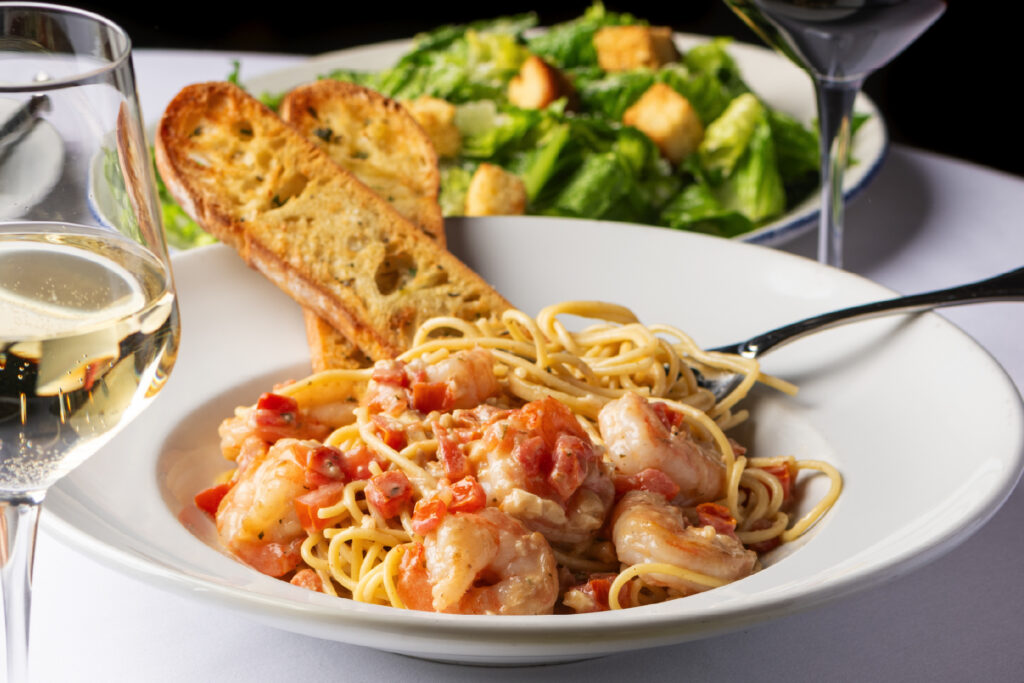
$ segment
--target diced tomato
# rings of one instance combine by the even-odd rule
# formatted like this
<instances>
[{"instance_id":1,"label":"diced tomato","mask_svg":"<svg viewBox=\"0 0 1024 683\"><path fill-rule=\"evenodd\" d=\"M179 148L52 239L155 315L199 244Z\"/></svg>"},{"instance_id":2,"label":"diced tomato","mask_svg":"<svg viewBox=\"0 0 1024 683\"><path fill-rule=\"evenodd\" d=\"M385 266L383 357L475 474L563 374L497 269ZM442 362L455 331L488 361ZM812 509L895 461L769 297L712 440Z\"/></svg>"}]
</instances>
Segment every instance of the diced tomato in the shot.
<instances>
[{"instance_id":1,"label":"diced tomato","mask_svg":"<svg viewBox=\"0 0 1024 683\"><path fill-rule=\"evenodd\" d=\"M378 457L366 447L360 447L344 454L343 463L343 467L345 474L345 479L348 481L369 479L372 475L369 465L374 462L378 463L383 469L385 462Z\"/></svg>"},{"instance_id":2,"label":"diced tomato","mask_svg":"<svg viewBox=\"0 0 1024 683\"><path fill-rule=\"evenodd\" d=\"M331 520L320 518L318 513L321 509L335 505L341 500L346 484L342 482L335 482L323 486L295 498L294 505L300 523L307 533L312 533L326 528Z\"/></svg>"},{"instance_id":3,"label":"diced tomato","mask_svg":"<svg viewBox=\"0 0 1024 683\"><path fill-rule=\"evenodd\" d=\"M781 464L761 467L761 469L777 478L783 490L783 499L782 506L785 507L792 501L792 488L795 477L795 472L786 463L779 463Z\"/></svg>"},{"instance_id":4,"label":"diced tomato","mask_svg":"<svg viewBox=\"0 0 1024 683\"><path fill-rule=\"evenodd\" d=\"M650 406L652 410L667 430L674 431L683 425L685 421L683 414L673 409L663 402L657 401L651 401Z\"/></svg>"},{"instance_id":5,"label":"diced tomato","mask_svg":"<svg viewBox=\"0 0 1024 683\"><path fill-rule=\"evenodd\" d=\"M344 455L339 449L326 445L322 445L312 450L308 455L305 476L305 484L312 489L337 481L346 482L346 475L344 465Z\"/></svg>"},{"instance_id":6,"label":"diced tomato","mask_svg":"<svg viewBox=\"0 0 1024 683\"><path fill-rule=\"evenodd\" d=\"M437 458L444 468L446 477L451 481L457 481L469 474L469 463L466 456L455 439L450 435L449 431L436 424L433 430L438 443Z\"/></svg>"},{"instance_id":7,"label":"diced tomato","mask_svg":"<svg viewBox=\"0 0 1024 683\"><path fill-rule=\"evenodd\" d=\"M372 380L379 383L396 385L402 387L407 387L409 382L405 362L394 360L387 361L379 361L374 365L371 376Z\"/></svg>"},{"instance_id":8,"label":"diced tomato","mask_svg":"<svg viewBox=\"0 0 1024 683\"><path fill-rule=\"evenodd\" d=\"M551 468L550 460L551 453L541 436L531 436L521 440L513 447L512 456L522 464L525 475L533 477L543 477Z\"/></svg>"},{"instance_id":9,"label":"diced tomato","mask_svg":"<svg viewBox=\"0 0 1024 683\"><path fill-rule=\"evenodd\" d=\"M586 442L579 438L568 434L561 434L556 441L553 457L553 465L548 478L549 483L564 500L568 500L583 482L586 472L584 464L589 462L593 457L593 449L590 443Z\"/></svg>"},{"instance_id":10,"label":"diced tomato","mask_svg":"<svg viewBox=\"0 0 1024 683\"><path fill-rule=\"evenodd\" d=\"M449 487L452 493L452 499L447 506L447 510L451 512L476 512L484 508L486 504L486 493L475 477L468 475Z\"/></svg>"},{"instance_id":11,"label":"diced tomato","mask_svg":"<svg viewBox=\"0 0 1024 683\"><path fill-rule=\"evenodd\" d=\"M376 414L371 417L381 439L390 447L396 450L400 450L407 445L407 437L405 431L404 425L399 421L382 414Z\"/></svg>"},{"instance_id":12,"label":"diced tomato","mask_svg":"<svg viewBox=\"0 0 1024 683\"><path fill-rule=\"evenodd\" d=\"M581 426L569 407L552 397L546 397L526 404L519 412L527 429L538 432L543 438L548 448L553 448L559 436L564 432L582 439L587 439L586 433Z\"/></svg>"},{"instance_id":13,"label":"diced tomato","mask_svg":"<svg viewBox=\"0 0 1024 683\"><path fill-rule=\"evenodd\" d=\"M717 533L735 537L736 520L732 517L727 507L718 504L706 502L698 505L696 509L699 521L702 526L711 526L715 529Z\"/></svg>"},{"instance_id":14,"label":"diced tomato","mask_svg":"<svg viewBox=\"0 0 1024 683\"><path fill-rule=\"evenodd\" d=\"M425 414L434 411L449 411L452 407L454 402L447 384L443 382L417 382L412 385L412 408Z\"/></svg>"},{"instance_id":15,"label":"diced tomato","mask_svg":"<svg viewBox=\"0 0 1024 683\"><path fill-rule=\"evenodd\" d=\"M309 568L305 568L296 572L290 581L291 584L297 586L316 592L323 592L323 583L318 574L313 570Z\"/></svg>"},{"instance_id":16,"label":"diced tomato","mask_svg":"<svg viewBox=\"0 0 1024 683\"><path fill-rule=\"evenodd\" d=\"M260 438L269 442L275 442L282 438L298 436L298 408L297 403L293 398L267 392L259 397L252 415L253 431Z\"/></svg>"},{"instance_id":17,"label":"diced tomato","mask_svg":"<svg viewBox=\"0 0 1024 683\"><path fill-rule=\"evenodd\" d=\"M297 437L297 416L293 413L283 413L262 409L258 409L252 412L253 433L263 440L273 443L283 438Z\"/></svg>"},{"instance_id":18,"label":"diced tomato","mask_svg":"<svg viewBox=\"0 0 1024 683\"><path fill-rule=\"evenodd\" d=\"M425 535L434 529L440 524L447 512L447 507L444 502L435 498L425 498L417 501L414 510L412 521L412 527L415 532L421 535Z\"/></svg>"},{"instance_id":19,"label":"diced tomato","mask_svg":"<svg viewBox=\"0 0 1024 683\"><path fill-rule=\"evenodd\" d=\"M194 499L196 506L201 510L214 517L221 501L233 485L229 483L223 483L211 487L199 492Z\"/></svg>"},{"instance_id":20,"label":"diced tomato","mask_svg":"<svg viewBox=\"0 0 1024 683\"><path fill-rule=\"evenodd\" d=\"M616 575L610 573L592 574L586 583L574 586L569 590L578 592L586 599L582 602L574 601L574 607L578 613L605 611L610 609L609 601L610 589ZM619 595L619 602L621 607L630 607L628 586L623 586Z\"/></svg>"},{"instance_id":21,"label":"diced tomato","mask_svg":"<svg viewBox=\"0 0 1024 683\"><path fill-rule=\"evenodd\" d=\"M386 520L398 515L412 497L412 490L410 481L404 473L398 470L388 470L371 478L364 491L367 500Z\"/></svg>"},{"instance_id":22,"label":"diced tomato","mask_svg":"<svg viewBox=\"0 0 1024 683\"><path fill-rule=\"evenodd\" d=\"M587 612L606 611L610 609L609 602L609 593L613 577L602 577L592 578L584 584L574 588L586 597L592 606L588 609L578 610L579 611Z\"/></svg>"},{"instance_id":23,"label":"diced tomato","mask_svg":"<svg viewBox=\"0 0 1024 683\"><path fill-rule=\"evenodd\" d=\"M617 496L620 496L631 490L640 490L660 494L670 501L679 493L680 487L666 474L660 470L652 468L647 468L636 474L625 477L616 477L614 482Z\"/></svg>"},{"instance_id":24,"label":"diced tomato","mask_svg":"<svg viewBox=\"0 0 1024 683\"><path fill-rule=\"evenodd\" d=\"M425 571L425 547L420 543L413 543L403 554L400 561L400 574L404 574L421 569Z\"/></svg>"},{"instance_id":25,"label":"diced tomato","mask_svg":"<svg viewBox=\"0 0 1024 683\"><path fill-rule=\"evenodd\" d=\"M269 392L260 395L255 407L260 410L268 410L279 413L293 413L297 412L298 408L297 402L294 398Z\"/></svg>"}]
</instances>

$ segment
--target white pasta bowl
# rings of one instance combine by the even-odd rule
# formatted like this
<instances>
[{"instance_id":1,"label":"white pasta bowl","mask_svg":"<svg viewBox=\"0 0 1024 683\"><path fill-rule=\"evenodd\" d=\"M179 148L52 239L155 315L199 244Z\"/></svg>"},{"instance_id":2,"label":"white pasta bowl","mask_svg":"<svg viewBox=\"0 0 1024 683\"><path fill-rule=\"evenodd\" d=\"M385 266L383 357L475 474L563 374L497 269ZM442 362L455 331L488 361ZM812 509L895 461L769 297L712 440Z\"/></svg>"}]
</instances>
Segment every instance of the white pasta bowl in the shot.
<instances>
[{"instance_id":1,"label":"white pasta bowl","mask_svg":"<svg viewBox=\"0 0 1024 683\"><path fill-rule=\"evenodd\" d=\"M971 339L936 314L871 321L826 332L795 343L765 358L764 369L801 386L796 398L758 389L747 401L753 418L735 434L756 456L786 454L829 461L842 472L846 486L837 504L808 535L766 557L764 569L745 579L689 598L615 612L527 617L440 615L357 603L304 590L252 570L217 548L212 523L192 505L192 496L227 466L218 450L217 424L238 405L251 403L275 382L308 373L308 356L299 306L245 265L231 249L218 245L179 254L174 258L184 331L178 364L157 401L106 448L50 491L43 523L59 539L112 566L167 589L293 632L417 656L464 663L523 664L576 659L697 639L824 604L911 571L963 541L992 515L1013 488L1023 466L1024 414L1018 393L996 362ZM642 226L539 218L492 218L449 221L450 248L528 314L564 299L599 299L630 306L644 322L675 324L705 346L720 345L817 312L892 295L888 290L857 276L763 247ZM825 487L820 477L800 488L801 505L807 508Z\"/></svg>"}]
</instances>

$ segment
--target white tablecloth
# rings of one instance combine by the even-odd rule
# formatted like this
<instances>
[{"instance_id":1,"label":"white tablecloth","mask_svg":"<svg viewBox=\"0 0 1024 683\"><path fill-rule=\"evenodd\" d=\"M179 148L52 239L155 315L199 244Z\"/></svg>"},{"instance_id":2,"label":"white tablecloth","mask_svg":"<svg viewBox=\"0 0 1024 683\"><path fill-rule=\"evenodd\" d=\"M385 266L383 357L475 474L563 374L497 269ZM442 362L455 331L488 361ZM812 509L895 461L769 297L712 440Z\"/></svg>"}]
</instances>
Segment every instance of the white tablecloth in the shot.
<instances>
[{"instance_id":1,"label":"white tablecloth","mask_svg":"<svg viewBox=\"0 0 1024 683\"><path fill-rule=\"evenodd\" d=\"M779 680L1024 681L1024 552L1024 494L1019 487L1002 509L972 538L933 563L902 578L827 606L721 637L596 660L532 669L482 669L432 663L279 631L201 601L183 599L101 565L41 533L38 542L31 640L35 681L131 681L426 680L617 680ZM846 268L907 294L965 282L1024 264L1024 180L933 154L896 146L872 184L848 209ZM151 125L180 86L193 82L224 79L234 58L241 59L243 79L296 62L297 57L199 52L138 51L135 58L144 115ZM1024 304L994 303L947 310L944 315L965 330L998 359L1020 388L1024 386ZM785 249L814 258L815 238L810 234Z\"/></svg>"}]
</instances>

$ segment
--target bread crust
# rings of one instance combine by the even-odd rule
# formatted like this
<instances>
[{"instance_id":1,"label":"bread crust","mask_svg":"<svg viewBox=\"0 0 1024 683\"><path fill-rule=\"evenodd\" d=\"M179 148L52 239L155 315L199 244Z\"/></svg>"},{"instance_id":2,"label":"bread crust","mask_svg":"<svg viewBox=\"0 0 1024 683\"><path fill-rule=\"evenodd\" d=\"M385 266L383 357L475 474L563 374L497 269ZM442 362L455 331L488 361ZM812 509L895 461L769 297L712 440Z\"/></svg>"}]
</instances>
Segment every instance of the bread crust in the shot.
<instances>
[{"instance_id":1,"label":"bread crust","mask_svg":"<svg viewBox=\"0 0 1024 683\"><path fill-rule=\"evenodd\" d=\"M209 232L238 251L241 257L300 303L341 332L371 359L395 357L408 347L416 327L431 316L449 315L468 320L499 315L511 305L477 274L410 223L356 177L333 162L327 154L238 87L230 83L214 82L186 86L169 104L159 124L156 139L156 163L169 190L185 210Z\"/></svg>"}]
</instances>

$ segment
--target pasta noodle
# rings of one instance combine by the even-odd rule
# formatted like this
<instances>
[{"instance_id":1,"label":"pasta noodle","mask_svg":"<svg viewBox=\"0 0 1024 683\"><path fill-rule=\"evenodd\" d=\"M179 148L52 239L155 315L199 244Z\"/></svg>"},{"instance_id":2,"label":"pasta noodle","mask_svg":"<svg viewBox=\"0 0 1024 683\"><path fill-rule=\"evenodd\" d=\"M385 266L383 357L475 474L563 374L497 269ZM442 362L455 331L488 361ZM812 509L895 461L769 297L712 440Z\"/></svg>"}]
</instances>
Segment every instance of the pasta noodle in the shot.
<instances>
[{"instance_id":1,"label":"pasta noodle","mask_svg":"<svg viewBox=\"0 0 1024 683\"><path fill-rule=\"evenodd\" d=\"M240 463L213 506L221 539L237 556L261 570L332 595L377 604L438 610L517 613L534 607L507 604L523 553L502 565L496 560L506 539L532 539L537 575L557 590L538 593L542 611L581 611L647 604L719 586L757 569L755 553L798 538L826 514L842 491L841 475L828 463L785 456L751 457L725 434L748 416L735 408L756 382L793 394L793 385L761 373L755 360L702 350L683 331L667 325L644 325L625 307L594 301L571 301L544 308L535 319L512 309L496 320L431 319L417 331L412 347L398 358L363 370L331 370L277 388L253 407L239 409L220 429L225 454ZM828 477L829 491L800 519L790 522L796 476L806 470ZM742 372L745 381L720 402L701 385L694 370ZM660 533L626 549L617 530L638 520ZM641 450L661 448L660 439L676 449L663 466L638 466ZM691 544L708 565L688 566L666 559L677 544ZM255 539L248 533L275 501L281 511ZM467 561L468 579L454 563L449 574L437 570L454 556ZM304 530L281 531L298 509ZM592 321L573 332L564 321L569 317ZM622 422L629 448L610 436ZM440 550L442 535L452 544L467 538L467 546ZM677 473L684 458L692 458L695 473ZM635 442L646 428L664 437ZM447 582L464 582L449 596ZM460 515L474 523L460 528ZM640 552L641 561L624 561Z\"/></svg>"}]
</instances>

